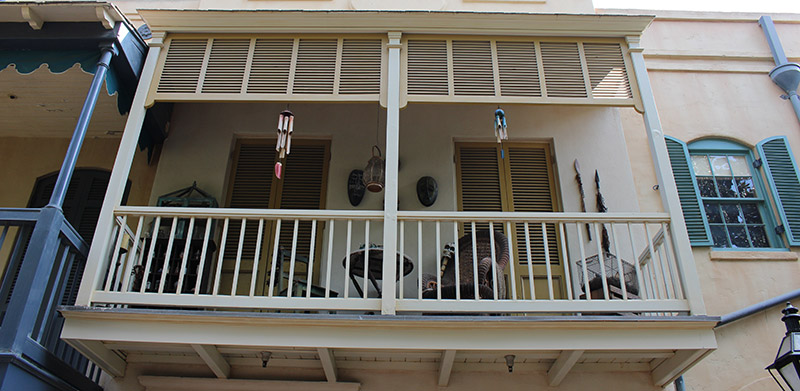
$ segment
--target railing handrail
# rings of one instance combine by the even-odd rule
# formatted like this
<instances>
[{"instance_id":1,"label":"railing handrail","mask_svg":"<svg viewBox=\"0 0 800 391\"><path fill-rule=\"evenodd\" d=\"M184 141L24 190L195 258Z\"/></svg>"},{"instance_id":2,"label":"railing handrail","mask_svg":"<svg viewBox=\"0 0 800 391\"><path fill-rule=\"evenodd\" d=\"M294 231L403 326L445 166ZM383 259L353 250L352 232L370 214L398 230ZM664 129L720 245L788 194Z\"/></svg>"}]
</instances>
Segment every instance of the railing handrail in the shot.
<instances>
[{"instance_id":1,"label":"railing handrail","mask_svg":"<svg viewBox=\"0 0 800 391\"><path fill-rule=\"evenodd\" d=\"M398 220L411 220L434 221L438 220L455 221L486 220L493 220L513 222L556 222L573 223L577 222L620 223L654 223L669 222L669 215L665 213L597 213L571 212L480 212L448 211L399 211Z\"/></svg>"},{"instance_id":2,"label":"railing handrail","mask_svg":"<svg viewBox=\"0 0 800 391\"><path fill-rule=\"evenodd\" d=\"M20 222L25 223L31 223L36 221L42 208L0 208L0 224L4 224Z\"/></svg>"},{"instance_id":3,"label":"railing handrail","mask_svg":"<svg viewBox=\"0 0 800 391\"><path fill-rule=\"evenodd\" d=\"M332 219L374 220L383 218L383 212L375 210L332 210L324 209L320 210L308 209L254 209L232 208L209 208L187 207L164 207L142 206L119 206L113 211L117 215L131 215L151 217L168 217L189 218L193 217L232 218L252 218L256 219L267 218L285 218Z\"/></svg>"}]
</instances>

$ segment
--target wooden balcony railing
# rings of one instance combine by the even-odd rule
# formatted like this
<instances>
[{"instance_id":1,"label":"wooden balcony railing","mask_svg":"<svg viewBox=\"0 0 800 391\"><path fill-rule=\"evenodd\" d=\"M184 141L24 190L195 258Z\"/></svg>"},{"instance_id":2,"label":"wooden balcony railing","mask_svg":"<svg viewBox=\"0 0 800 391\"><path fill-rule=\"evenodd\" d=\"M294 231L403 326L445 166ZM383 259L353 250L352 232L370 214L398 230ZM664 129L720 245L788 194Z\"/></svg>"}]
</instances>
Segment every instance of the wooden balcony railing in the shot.
<instances>
[{"instance_id":1,"label":"wooden balcony railing","mask_svg":"<svg viewBox=\"0 0 800 391\"><path fill-rule=\"evenodd\" d=\"M689 313L689 304L685 297L682 268L673 246L667 214L528 213L462 212L398 212L397 267L385 274L382 247L383 213L379 211L295 210L117 207L112 251L102 269L91 296L91 305L122 305L142 307L216 309L339 311L378 312L381 308L381 300L395 299L398 313L500 313L504 314L565 313L668 315ZM381 292L381 280L388 277L398 280L396 292Z\"/></svg>"}]
</instances>

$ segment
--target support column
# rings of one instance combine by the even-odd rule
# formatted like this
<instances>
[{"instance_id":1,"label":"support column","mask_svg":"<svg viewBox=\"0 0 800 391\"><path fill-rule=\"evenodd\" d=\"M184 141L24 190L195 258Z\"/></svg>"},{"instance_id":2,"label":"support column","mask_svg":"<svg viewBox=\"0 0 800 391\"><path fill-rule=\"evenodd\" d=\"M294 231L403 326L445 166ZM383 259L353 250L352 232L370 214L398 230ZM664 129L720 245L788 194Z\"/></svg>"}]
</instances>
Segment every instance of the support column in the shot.
<instances>
[{"instance_id":1,"label":"support column","mask_svg":"<svg viewBox=\"0 0 800 391\"><path fill-rule=\"evenodd\" d=\"M663 208L670 216L670 235L675 252L682 284L692 315L706 315L702 293L691 246L667 150L662 128L645 64L639 36L626 37L635 75L642 100L644 111L643 116L648 138L651 154L653 160Z\"/></svg>"},{"instance_id":2,"label":"support column","mask_svg":"<svg viewBox=\"0 0 800 391\"><path fill-rule=\"evenodd\" d=\"M164 35L158 36L154 33L128 117L113 168L95 231L94 238L88 257L76 304L86 306L90 305L93 290L98 286L104 267L107 263L111 245L109 241L113 230L114 220L113 210L120 205L141 131L146 112L145 103L153 77L157 61L161 51Z\"/></svg>"},{"instance_id":3,"label":"support column","mask_svg":"<svg viewBox=\"0 0 800 391\"><path fill-rule=\"evenodd\" d=\"M64 160L51 196L48 206L61 209L65 198L70 181L74 171L81 148L83 142L101 89L112 58L116 53L116 49L111 43L106 46L101 47L101 53L94 76L85 100Z\"/></svg>"},{"instance_id":4,"label":"support column","mask_svg":"<svg viewBox=\"0 0 800 391\"><path fill-rule=\"evenodd\" d=\"M389 32L388 51L387 110L386 133L386 164L384 197L383 273L382 271L383 291L381 310L382 315L394 315L396 311L396 284L397 220L399 137L400 68L400 51L402 47L400 40L401 32Z\"/></svg>"}]
</instances>

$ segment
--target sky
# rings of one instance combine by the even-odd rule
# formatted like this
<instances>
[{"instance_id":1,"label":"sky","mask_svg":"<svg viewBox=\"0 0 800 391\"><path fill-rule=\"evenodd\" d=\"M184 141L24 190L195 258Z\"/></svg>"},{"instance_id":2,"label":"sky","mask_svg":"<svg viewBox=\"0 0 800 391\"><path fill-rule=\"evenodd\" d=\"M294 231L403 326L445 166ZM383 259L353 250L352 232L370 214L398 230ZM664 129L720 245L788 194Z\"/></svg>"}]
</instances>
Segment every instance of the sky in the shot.
<instances>
[{"instance_id":1,"label":"sky","mask_svg":"<svg viewBox=\"0 0 800 391\"><path fill-rule=\"evenodd\" d=\"M800 13L800 0L593 0L594 6L598 8L648 9L681 10L706 11L745 12L777 12Z\"/></svg>"}]
</instances>

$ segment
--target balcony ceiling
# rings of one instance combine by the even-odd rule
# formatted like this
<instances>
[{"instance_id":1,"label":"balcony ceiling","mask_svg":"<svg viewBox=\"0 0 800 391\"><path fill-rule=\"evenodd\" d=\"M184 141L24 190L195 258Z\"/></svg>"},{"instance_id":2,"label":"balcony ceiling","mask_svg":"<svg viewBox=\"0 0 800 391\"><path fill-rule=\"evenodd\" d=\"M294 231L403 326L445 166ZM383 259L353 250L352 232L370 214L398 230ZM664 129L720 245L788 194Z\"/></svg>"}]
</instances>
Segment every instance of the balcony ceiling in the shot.
<instances>
[{"instance_id":1,"label":"balcony ceiling","mask_svg":"<svg viewBox=\"0 0 800 391\"><path fill-rule=\"evenodd\" d=\"M62 73L54 74L44 65L29 74L20 74L12 65L0 71L0 111L0 137L71 137L92 80L93 75L84 71L77 64ZM110 96L103 85L87 134L88 137L107 137L119 134L124 127L126 117L120 114L117 105L117 95Z\"/></svg>"},{"instance_id":2,"label":"balcony ceiling","mask_svg":"<svg viewBox=\"0 0 800 391\"><path fill-rule=\"evenodd\" d=\"M438 370L440 385L446 385L451 377L463 371L506 372L505 355L515 355L515 371L546 372L550 385L556 385L572 372L591 371L642 372L651 374L654 384L662 387L716 348L713 330L716 318L701 316L656 317L628 316L555 316L508 317L500 316L401 316L247 313L224 311L220 312L66 307L61 309L66 321L61 337L112 374L123 374L128 364L140 363L163 364L207 364L209 372L221 379L229 378L232 368L241 373L261 366L263 352L271 353L269 367L283 369L266 377L271 379L298 380L285 375L287 367L316 371L318 380L336 381L337 369L368 370ZM158 374L166 376L186 376L177 365L172 371L163 366Z\"/></svg>"}]
</instances>

